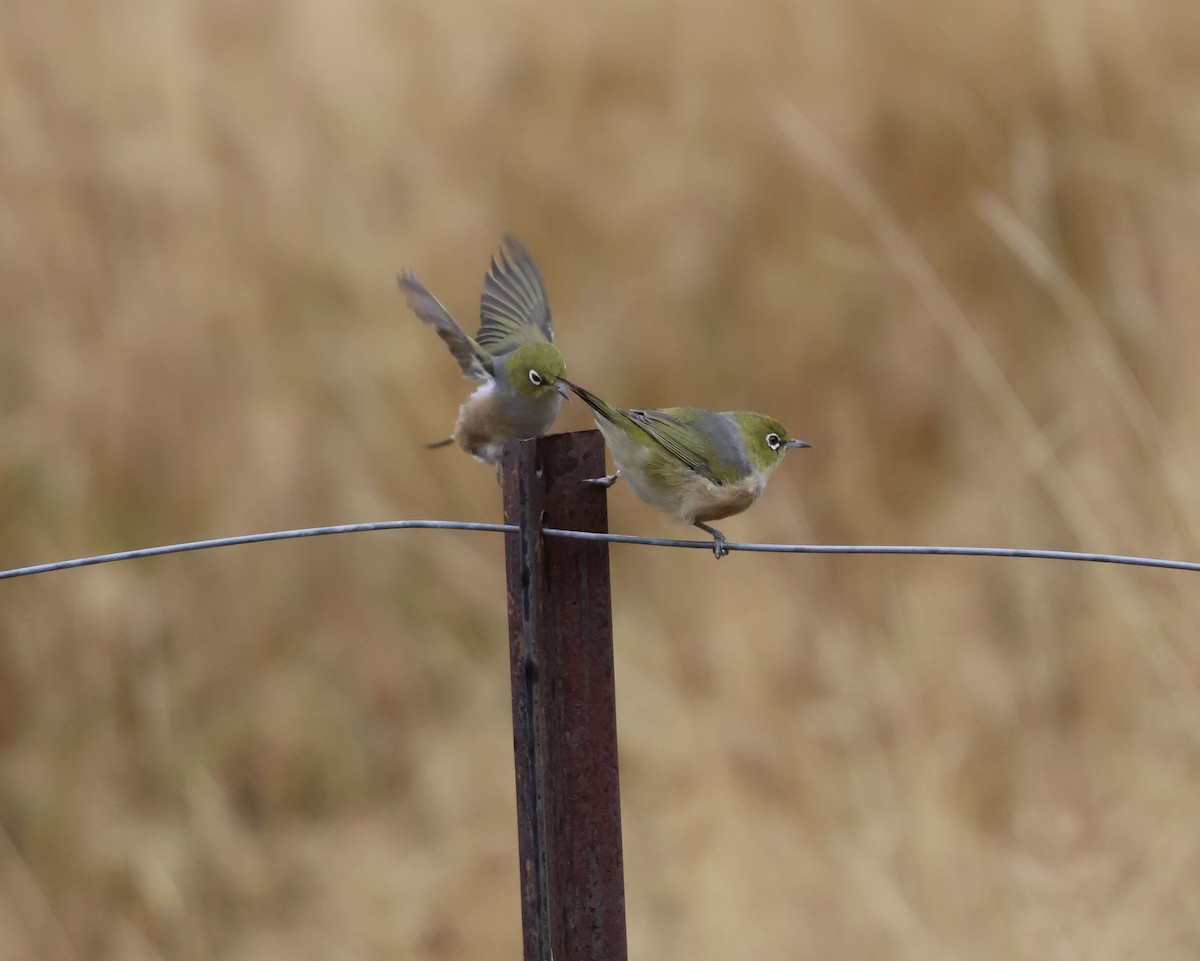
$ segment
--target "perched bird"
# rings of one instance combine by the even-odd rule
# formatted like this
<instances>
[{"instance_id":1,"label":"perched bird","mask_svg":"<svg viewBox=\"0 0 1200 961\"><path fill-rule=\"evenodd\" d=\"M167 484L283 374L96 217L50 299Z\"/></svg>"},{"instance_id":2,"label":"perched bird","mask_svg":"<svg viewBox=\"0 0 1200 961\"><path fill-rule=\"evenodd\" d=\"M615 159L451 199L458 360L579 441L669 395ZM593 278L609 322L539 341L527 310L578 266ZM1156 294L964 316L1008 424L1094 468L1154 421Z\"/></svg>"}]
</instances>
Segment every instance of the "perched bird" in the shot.
<instances>
[{"instance_id":1,"label":"perched bird","mask_svg":"<svg viewBox=\"0 0 1200 961\"><path fill-rule=\"evenodd\" d=\"M426 446L439 447L456 442L464 451L498 468L501 450L507 441L538 436L545 432L556 417L562 400L569 396L560 380L566 364L553 344L551 317L541 278L528 252L515 238L506 235L498 255L492 258L481 298L481 326L474 339L468 336L430 292L407 271L397 278L411 308L422 321L434 328L451 352L465 377L481 384L461 406L452 437Z\"/></svg>"},{"instance_id":2,"label":"perched bird","mask_svg":"<svg viewBox=\"0 0 1200 961\"><path fill-rule=\"evenodd\" d=\"M727 553L724 534L705 523L745 511L762 493L769 477L789 449L811 447L808 442L790 437L779 421L762 414L744 411L718 412L688 407L648 410L615 408L576 384L563 382L590 407L618 468L615 474L588 481L607 487L623 476L639 498L682 522L696 526L714 537L714 554L718 559Z\"/></svg>"}]
</instances>

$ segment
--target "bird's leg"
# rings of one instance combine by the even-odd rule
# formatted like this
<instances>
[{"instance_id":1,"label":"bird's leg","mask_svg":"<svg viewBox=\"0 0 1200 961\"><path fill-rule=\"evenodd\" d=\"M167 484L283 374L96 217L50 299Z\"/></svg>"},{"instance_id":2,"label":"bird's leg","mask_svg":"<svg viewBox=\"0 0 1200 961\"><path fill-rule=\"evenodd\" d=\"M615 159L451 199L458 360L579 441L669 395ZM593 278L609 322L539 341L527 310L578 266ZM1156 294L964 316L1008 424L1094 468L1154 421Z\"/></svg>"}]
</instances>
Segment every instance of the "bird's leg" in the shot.
<instances>
[{"instance_id":1,"label":"bird's leg","mask_svg":"<svg viewBox=\"0 0 1200 961\"><path fill-rule=\"evenodd\" d=\"M719 560L723 556L729 553L726 547L726 541L725 537L721 532L710 526L699 521L695 521L694 526L703 530L713 536L714 540L713 549L715 558Z\"/></svg>"},{"instance_id":2,"label":"bird's leg","mask_svg":"<svg viewBox=\"0 0 1200 961\"><path fill-rule=\"evenodd\" d=\"M605 488L610 488L618 480L621 475L620 468L614 474L604 476L597 478L587 478L582 482Z\"/></svg>"}]
</instances>

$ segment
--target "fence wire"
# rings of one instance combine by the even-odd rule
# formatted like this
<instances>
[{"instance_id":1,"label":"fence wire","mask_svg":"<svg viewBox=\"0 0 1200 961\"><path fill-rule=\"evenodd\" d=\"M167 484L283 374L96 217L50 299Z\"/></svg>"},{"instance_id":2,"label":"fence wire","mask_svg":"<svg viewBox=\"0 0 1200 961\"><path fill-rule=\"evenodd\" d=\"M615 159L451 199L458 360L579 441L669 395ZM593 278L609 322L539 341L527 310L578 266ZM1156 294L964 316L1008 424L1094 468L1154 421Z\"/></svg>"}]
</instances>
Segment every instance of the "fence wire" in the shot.
<instances>
[{"instance_id":1,"label":"fence wire","mask_svg":"<svg viewBox=\"0 0 1200 961\"><path fill-rule=\"evenodd\" d=\"M397 520L288 530L194 541L84 557L0 571L0 580L115 562L203 550L310 537L378 531L424 529L498 533L517 533L518 525L436 520ZM869 555L920 555L1025 558L1125 565L1164 569L1200 572L1200 562L1195 562L1129 555L1036 549L958 546L852 545L747 543L726 542L726 550L759 553ZM712 539L688 540L545 528L543 536L658 547L712 550Z\"/></svg>"}]
</instances>

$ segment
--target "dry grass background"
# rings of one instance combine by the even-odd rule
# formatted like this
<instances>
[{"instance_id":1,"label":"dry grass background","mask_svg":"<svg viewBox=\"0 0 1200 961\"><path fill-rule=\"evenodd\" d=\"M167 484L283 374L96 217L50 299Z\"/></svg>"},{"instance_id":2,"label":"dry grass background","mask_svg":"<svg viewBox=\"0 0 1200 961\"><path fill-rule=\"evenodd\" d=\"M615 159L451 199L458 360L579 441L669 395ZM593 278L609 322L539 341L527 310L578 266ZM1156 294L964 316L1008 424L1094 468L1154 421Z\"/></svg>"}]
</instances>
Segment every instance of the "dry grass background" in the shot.
<instances>
[{"instance_id":1,"label":"dry grass background","mask_svg":"<svg viewBox=\"0 0 1200 961\"><path fill-rule=\"evenodd\" d=\"M498 519L492 472L450 451L428 453L468 389L439 342L405 310L393 274L409 266L463 319L473 316L487 258L506 229L523 238L542 267L571 375L618 403L758 407L816 445L787 461L758 507L724 526L731 539L994 544L1200 556L1200 233L1200 10L1192 0L987 0L902 6L877 0L557 6L542 3L84 2L0 7L0 566L254 530L402 517ZM1200 955L1200 659L1197 581L1184 574L985 560L734 556L615 547L613 560L631 956L638 958L1193 958ZM520 948L500 539L416 531L262 546L68 572L0 585L0 958L9 959L513 958ZM683 533L618 488L609 497L614 530ZM573 404L559 427L588 426Z\"/></svg>"}]
</instances>

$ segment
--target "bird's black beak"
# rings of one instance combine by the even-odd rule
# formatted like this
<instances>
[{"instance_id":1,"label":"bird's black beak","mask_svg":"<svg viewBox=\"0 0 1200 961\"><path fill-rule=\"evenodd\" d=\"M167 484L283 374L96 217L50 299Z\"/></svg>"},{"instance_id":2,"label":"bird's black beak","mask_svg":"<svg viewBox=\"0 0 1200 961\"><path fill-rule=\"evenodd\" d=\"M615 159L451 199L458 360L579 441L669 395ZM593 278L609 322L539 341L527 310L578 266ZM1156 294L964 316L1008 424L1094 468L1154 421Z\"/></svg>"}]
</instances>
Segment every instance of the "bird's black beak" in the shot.
<instances>
[{"instance_id":1,"label":"bird's black beak","mask_svg":"<svg viewBox=\"0 0 1200 961\"><path fill-rule=\"evenodd\" d=\"M567 382L560 378L552 384L552 388L566 400L569 402L571 398L567 388Z\"/></svg>"},{"instance_id":2,"label":"bird's black beak","mask_svg":"<svg viewBox=\"0 0 1200 961\"><path fill-rule=\"evenodd\" d=\"M791 439L784 445L788 448L808 448L812 447L812 444L806 441L798 439Z\"/></svg>"}]
</instances>

